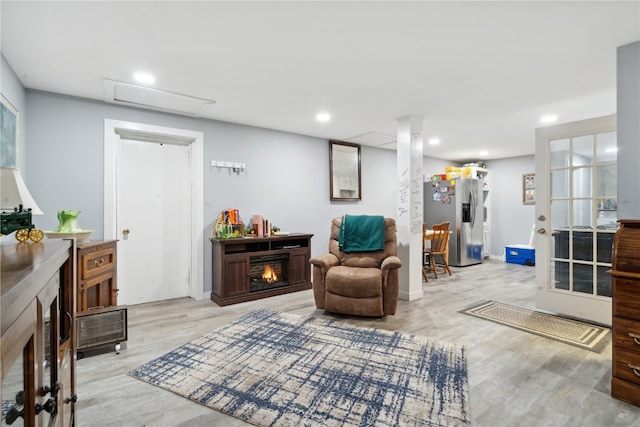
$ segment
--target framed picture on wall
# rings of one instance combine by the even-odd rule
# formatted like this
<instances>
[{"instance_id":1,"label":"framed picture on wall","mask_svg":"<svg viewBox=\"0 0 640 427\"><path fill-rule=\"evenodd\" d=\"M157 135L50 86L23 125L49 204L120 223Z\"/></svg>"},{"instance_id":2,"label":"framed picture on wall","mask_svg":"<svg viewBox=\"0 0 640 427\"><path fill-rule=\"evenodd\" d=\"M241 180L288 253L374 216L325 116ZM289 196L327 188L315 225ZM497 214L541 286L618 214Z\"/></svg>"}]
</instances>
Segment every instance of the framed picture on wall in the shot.
<instances>
[{"instance_id":1,"label":"framed picture on wall","mask_svg":"<svg viewBox=\"0 0 640 427\"><path fill-rule=\"evenodd\" d=\"M528 174L523 174L522 183L523 200L523 204L528 205L535 204L535 173L530 173Z\"/></svg>"},{"instance_id":2,"label":"framed picture on wall","mask_svg":"<svg viewBox=\"0 0 640 427\"><path fill-rule=\"evenodd\" d=\"M17 167L18 128L18 120L19 118L17 109L0 93L0 129L1 133L0 144L0 167Z\"/></svg>"}]
</instances>

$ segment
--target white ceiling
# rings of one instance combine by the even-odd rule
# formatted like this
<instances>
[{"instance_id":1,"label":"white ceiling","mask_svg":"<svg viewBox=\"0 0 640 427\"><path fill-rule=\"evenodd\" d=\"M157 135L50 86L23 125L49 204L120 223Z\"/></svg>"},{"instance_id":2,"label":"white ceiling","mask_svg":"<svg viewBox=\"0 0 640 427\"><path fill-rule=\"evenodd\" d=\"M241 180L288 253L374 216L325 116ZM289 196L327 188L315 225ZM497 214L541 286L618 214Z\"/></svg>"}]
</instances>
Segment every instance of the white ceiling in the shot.
<instances>
[{"instance_id":1,"label":"white ceiling","mask_svg":"<svg viewBox=\"0 0 640 427\"><path fill-rule=\"evenodd\" d=\"M616 47L640 40L640 1L586 1L508 1L317 2L113 1L32 2L3 0L0 4L1 50L25 87L99 100L105 99L105 79L132 84L134 71L146 71L155 75L154 89L216 101L199 108L198 116L325 138L350 141L394 149L397 119L410 114L424 118L425 155L456 161L486 160L534 153L534 131L542 114L557 114L559 123L616 113ZM333 116L329 123L315 122L315 115L324 110ZM434 135L443 140L439 146L430 146L425 141Z\"/></svg>"}]
</instances>

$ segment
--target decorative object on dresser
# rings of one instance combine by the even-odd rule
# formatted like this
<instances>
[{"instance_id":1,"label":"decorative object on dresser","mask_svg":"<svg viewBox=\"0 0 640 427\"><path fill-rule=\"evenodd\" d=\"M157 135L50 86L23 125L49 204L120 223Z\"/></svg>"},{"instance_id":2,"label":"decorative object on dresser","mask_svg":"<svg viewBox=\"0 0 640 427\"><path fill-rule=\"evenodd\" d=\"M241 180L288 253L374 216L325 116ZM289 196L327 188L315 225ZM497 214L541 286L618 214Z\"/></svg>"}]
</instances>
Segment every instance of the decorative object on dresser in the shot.
<instances>
[{"instance_id":1,"label":"decorative object on dresser","mask_svg":"<svg viewBox=\"0 0 640 427\"><path fill-rule=\"evenodd\" d=\"M311 289L311 271L309 263L311 234L291 233L285 236L276 236L234 239L212 239L212 288L211 299L217 304L221 306L263 298L307 289Z\"/></svg>"},{"instance_id":2,"label":"decorative object on dresser","mask_svg":"<svg viewBox=\"0 0 640 427\"><path fill-rule=\"evenodd\" d=\"M59 221L59 226L53 231L46 232L48 238L60 238L75 237L78 243L84 243L88 241L90 235L96 230L82 229L78 223L78 215L82 212L74 210L61 210L56 214Z\"/></svg>"},{"instance_id":3,"label":"decorative object on dresser","mask_svg":"<svg viewBox=\"0 0 640 427\"><path fill-rule=\"evenodd\" d=\"M226 209L219 214L210 235L211 240L214 236L219 239L240 238L244 236L245 232L244 223L241 218L238 209Z\"/></svg>"},{"instance_id":4,"label":"decorative object on dresser","mask_svg":"<svg viewBox=\"0 0 640 427\"><path fill-rule=\"evenodd\" d=\"M107 241L93 241L77 245L78 273L77 319L78 341L78 351L112 344L116 353L120 352L120 344L127 340L127 306L117 306L117 241L112 239Z\"/></svg>"},{"instance_id":5,"label":"decorative object on dresser","mask_svg":"<svg viewBox=\"0 0 640 427\"><path fill-rule=\"evenodd\" d=\"M611 273L613 277L612 309L613 313L612 323L613 333L612 366L611 395L615 398L640 407L640 220L620 220L620 226L614 238Z\"/></svg>"},{"instance_id":6,"label":"decorative object on dresser","mask_svg":"<svg viewBox=\"0 0 640 427\"><path fill-rule=\"evenodd\" d=\"M28 244L1 242L0 273L2 277L0 302L1 330L0 347L2 351L0 393L3 399L3 423L30 426L75 426L76 378L75 354L76 350L74 312L76 292L74 240L67 239Z\"/></svg>"},{"instance_id":7,"label":"decorative object on dresser","mask_svg":"<svg viewBox=\"0 0 640 427\"><path fill-rule=\"evenodd\" d=\"M18 169L14 167L0 167L0 235L7 235L15 231L15 239L21 242L25 242L30 239L34 242L40 242L44 238L44 234L42 230L36 228L32 221L32 215L42 215L43 213L37 205L27 188Z\"/></svg>"}]
</instances>

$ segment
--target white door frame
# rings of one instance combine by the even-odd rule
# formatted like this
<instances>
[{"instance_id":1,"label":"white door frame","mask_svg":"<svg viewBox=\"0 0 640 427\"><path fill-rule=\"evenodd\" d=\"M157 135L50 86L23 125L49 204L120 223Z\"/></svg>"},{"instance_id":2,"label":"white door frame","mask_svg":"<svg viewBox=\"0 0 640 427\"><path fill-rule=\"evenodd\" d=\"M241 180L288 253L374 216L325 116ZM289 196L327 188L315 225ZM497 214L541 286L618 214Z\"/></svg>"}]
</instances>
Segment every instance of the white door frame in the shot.
<instances>
[{"instance_id":1,"label":"white door frame","mask_svg":"<svg viewBox=\"0 0 640 427\"><path fill-rule=\"evenodd\" d=\"M147 135L152 138L160 136L165 139L179 141L183 144L188 143L191 147L190 169L191 173L191 241L190 285L189 294L192 298L199 300L204 298L203 273L203 256L204 203L203 178L204 174L203 157L204 134L202 132L108 119L105 119L104 126L104 238L109 240L118 238L116 226L117 213L116 209L117 185L116 179L117 171L116 167L117 149L116 145L120 137L118 133L124 131L134 132L140 135Z\"/></svg>"}]
</instances>

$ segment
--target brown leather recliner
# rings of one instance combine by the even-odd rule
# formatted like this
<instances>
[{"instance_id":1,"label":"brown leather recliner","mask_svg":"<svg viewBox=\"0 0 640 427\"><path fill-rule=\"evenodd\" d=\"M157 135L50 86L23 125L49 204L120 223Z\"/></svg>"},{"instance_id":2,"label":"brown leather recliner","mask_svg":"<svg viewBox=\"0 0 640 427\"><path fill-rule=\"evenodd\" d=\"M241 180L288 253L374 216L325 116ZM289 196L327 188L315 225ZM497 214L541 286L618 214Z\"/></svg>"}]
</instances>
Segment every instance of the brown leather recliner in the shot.
<instances>
[{"instance_id":1,"label":"brown leather recliner","mask_svg":"<svg viewBox=\"0 0 640 427\"><path fill-rule=\"evenodd\" d=\"M341 251L339 245L339 235L342 217L332 219L329 247L329 253L310 258L310 262L313 266L313 290L317 308L335 313L374 317L395 314L399 295L399 279L398 270L401 266L401 261L397 256L396 224L394 219L385 217L384 250L371 252L356 252L346 253Z\"/></svg>"}]
</instances>

